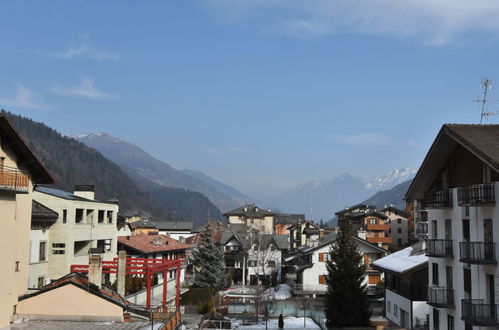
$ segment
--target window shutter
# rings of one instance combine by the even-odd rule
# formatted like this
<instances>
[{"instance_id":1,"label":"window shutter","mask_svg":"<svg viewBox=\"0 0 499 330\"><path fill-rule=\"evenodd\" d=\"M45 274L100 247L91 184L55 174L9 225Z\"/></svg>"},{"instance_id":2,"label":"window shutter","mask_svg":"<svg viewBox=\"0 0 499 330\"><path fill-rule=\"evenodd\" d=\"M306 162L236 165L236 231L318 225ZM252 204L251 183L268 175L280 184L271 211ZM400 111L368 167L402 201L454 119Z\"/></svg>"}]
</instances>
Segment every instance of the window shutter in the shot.
<instances>
[{"instance_id":1,"label":"window shutter","mask_svg":"<svg viewBox=\"0 0 499 330\"><path fill-rule=\"evenodd\" d=\"M324 262L324 253L319 253L319 262Z\"/></svg>"}]
</instances>

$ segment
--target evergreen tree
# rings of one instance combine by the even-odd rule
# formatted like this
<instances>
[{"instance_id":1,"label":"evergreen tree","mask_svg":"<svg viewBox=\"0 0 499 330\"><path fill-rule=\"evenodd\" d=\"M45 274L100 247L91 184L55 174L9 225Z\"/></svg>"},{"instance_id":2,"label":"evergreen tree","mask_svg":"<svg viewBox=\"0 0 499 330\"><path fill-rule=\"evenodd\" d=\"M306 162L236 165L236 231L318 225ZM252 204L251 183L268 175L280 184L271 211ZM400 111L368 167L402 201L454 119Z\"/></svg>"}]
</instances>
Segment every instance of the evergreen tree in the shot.
<instances>
[{"instance_id":1,"label":"evergreen tree","mask_svg":"<svg viewBox=\"0 0 499 330\"><path fill-rule=\"evenodd\" d=\"M211 221L208 220L204 230L201 234L200 241L197 247L193 249L190 261L193 265L194 276L193 287L202 288L214 288L220 290L225 288L226 283L224 254L222 250L216 246L213 241L213 231L211 225Z\"/></svg>"},{"instance_id":2,"label":"evergreen tree","mask_svg":"<svg viewBox=\"0 0 499 330\"><path fill-rule=\"evenodd\" d=\"M337 327L362 327L369 326L371 313L370 308L370 304L366 292L366 285L362 284L364 277L365 266L362 262L362 258L353 239L351 230L349 224L342 224L338 233L335 241L331 246L330 252L331 257L327 264L328 273L327 278L328 289L326 295L326 302L325 311L327 322L326 324L328 328Z\"/></svg>"}]
</instances>

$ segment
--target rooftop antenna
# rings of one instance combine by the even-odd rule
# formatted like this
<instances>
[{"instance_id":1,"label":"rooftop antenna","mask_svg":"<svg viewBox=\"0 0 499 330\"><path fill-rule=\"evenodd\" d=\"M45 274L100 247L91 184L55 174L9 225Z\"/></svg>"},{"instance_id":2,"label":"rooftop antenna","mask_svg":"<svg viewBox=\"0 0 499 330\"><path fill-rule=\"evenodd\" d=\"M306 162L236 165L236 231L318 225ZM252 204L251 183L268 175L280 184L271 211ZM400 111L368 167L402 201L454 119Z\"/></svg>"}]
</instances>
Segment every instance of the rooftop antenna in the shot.
<instances>
[{"instance_id":1,"label":"rooftop antenna","mask_svg":"<svg viewBox=\"0 0 499 330\"><path fill-rule=\"evenodd\" d=\"M476 100L476 102L480 102L482 104L481 113L480 124L482 124L484 117L492 115L496 114L495 113L489 112L487 110L487 105L488 101L487 96L488 91L491 89L492 85L492 80L487 78L483 78L481 82L483 93L483 98L478 100Z\"/></svg>"}]
</instances>

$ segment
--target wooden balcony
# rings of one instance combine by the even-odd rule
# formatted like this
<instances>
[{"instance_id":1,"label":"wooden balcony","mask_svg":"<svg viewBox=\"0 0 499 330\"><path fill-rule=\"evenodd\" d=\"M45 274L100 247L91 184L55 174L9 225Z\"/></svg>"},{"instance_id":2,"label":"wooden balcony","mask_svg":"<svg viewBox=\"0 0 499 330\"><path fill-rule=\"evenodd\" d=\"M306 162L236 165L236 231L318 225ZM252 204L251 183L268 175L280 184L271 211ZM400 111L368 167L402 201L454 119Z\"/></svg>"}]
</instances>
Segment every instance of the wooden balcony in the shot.
<instances>
[{"instance_id":1,"label":"wooden balcony","mask_svg":"<svg viewBox=\"0 0 499 330\"><path fill-rule=\"evenodd\" d=\"M390 227L388 224L367 224L367 230L370 231L388 231Z\"/></svg>"},{"instance_id":2,"label":"wooden balcony","mask_svg":"<svg viewBox=\"0 0 499 330\"><path fill-rule=\"evenodd\" d=\"M452 199L452 192L449 188L444 190L433 190L426 192L425 197L425 203L428 208L446 208L451 207L453 206Z\"/></svg>"},{"instance_id":3,"label":"wooden balcony","mask_svg":"<svg viewBox=\"0 0 499 330\"><path fill-rule=\"evenodd\" d=\"M457 191L458 193L458 205L463 206L489 205L495 205L495 185L492 183L488 183L486 184L477 184L459 187Z\"/></svg>"},{"instance_id":4,"label":"wooden balcony","mask_svg":"<svg viewBox=\"0 0 499 330\"><path fill-rule=\"evenodd\" d=\"M391 244L392 242L392 238L388 237L366 237L366 240L370 243L382 243Z\"/></svg>"},{"instance_id":5,"label":"wooden balcony","mask_svg":"<svg viewBox=\"0 0 499 330\"><path fill-rule=\"evenodd\" d=\"M29 186L29 180L28 176L23 174L15 168L11 168L6 166L0 166L0 190L9 191L13 191L17 193L27 193Z\"/></svg>"}]
</instances>

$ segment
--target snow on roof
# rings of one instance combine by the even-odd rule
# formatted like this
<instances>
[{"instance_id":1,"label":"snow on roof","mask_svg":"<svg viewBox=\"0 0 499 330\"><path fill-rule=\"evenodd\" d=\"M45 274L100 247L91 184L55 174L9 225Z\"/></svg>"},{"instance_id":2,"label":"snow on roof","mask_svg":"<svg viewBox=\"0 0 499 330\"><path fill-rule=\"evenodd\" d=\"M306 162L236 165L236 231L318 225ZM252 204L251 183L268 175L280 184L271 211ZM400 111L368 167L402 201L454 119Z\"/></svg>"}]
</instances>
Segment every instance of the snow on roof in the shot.
<instances>
[{"instance_id":1,"label":"snow on roof","mask_svg":"<svg viewBox=\"0 0 499 330\"><path fill-rule=\"evenodd\" d=\"M428 258L425 254L424 242L419 242L402 250L401 250L382 258L375 261L372 265L376 267L381 268L388 271L399 273L403 273L411 270L428 262Z\"/></svg>"}]
</instances>

